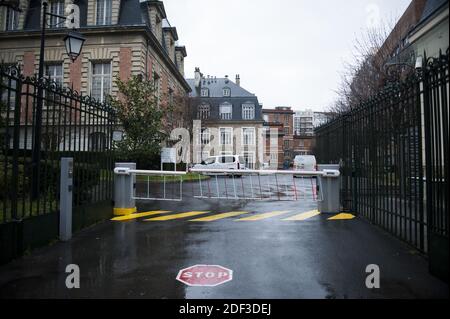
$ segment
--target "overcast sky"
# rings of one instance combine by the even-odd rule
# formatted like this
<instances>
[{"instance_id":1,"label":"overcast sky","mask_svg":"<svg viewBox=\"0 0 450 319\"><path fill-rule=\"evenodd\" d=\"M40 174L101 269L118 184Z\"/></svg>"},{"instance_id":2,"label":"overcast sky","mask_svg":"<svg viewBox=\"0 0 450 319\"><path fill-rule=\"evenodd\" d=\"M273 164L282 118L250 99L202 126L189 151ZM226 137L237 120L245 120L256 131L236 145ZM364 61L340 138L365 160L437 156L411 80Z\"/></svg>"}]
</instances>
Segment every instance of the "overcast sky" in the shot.
<instances>
[{"instance_id":1,"label":"overcast sky","mask_svg":"<svg viewBox=\"0 0 450 319\"><path fill-rule=\"evenodd\" d=\"M186 77L192 78L194 74L194 68L199 67L204 75L223 77L227 74L234 80L236 74L240 74L242 86L258 96L259 101L267 108L278 106L292 106L296 111L308 108L319 111L326 109L334 100L344 62L351 59L353 41L370 26L399 18L412 0L168 0L164 0L166 11L171 25L177 27L180 45L186 45L188 56L185 62Z\"/></svg>"}]
</instances>

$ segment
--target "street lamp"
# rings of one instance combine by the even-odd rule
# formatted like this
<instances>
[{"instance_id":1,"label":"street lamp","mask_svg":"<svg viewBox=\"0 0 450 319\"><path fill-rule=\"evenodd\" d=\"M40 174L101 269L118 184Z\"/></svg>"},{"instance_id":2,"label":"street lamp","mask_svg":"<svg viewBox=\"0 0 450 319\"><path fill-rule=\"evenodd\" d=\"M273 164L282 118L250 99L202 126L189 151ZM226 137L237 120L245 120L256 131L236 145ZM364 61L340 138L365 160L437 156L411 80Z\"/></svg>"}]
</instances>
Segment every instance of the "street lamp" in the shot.
<instances>
[{"instance_id":1,"label":"street lamp","mask_svg":"<svg viewBox=\"0 0 450 319\"><path fill-rule=\"evenodd\" d=\"M86 39L79 33L74 31L71 31L65 36L64 40L67 54L71 59L73 63L76 59L77 59L81 52L83 44Z\"/></svg>"},{"instance_id":2,"label":"street lamp","mask_svg":"<svg viewBox=\"0 0 450 319\"><path fill-rule=\"evenodd\" d=\"M36 114L34 124L33 150L32 153L32 177L33 182L32 187L32 194L33 200L39 196L40 174L41 140L43 100L43 86L40 82L38 86L37 97ZM64 21L68 19L64 16L57 15L48 12L48 0L42 0L42 8L43 12L42 17L41 38L38 79L41 82L44 77L44 68L45 36L47 24L47 17L55 17ZM71 31L65 36L64 40L67 53L72 61L73 63L80 54L85 39L79 32Z\"/></svg>"}]
</instances>

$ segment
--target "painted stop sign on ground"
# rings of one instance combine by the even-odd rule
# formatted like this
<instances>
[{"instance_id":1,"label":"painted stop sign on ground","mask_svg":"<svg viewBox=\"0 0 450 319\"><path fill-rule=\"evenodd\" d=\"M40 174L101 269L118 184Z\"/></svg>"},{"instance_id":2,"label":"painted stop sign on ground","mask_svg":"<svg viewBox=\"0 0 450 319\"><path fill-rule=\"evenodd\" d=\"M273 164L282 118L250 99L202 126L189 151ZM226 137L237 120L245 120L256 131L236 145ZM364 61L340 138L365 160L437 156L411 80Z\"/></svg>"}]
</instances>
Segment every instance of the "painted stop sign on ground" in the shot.
<instances>
[{"instance_id":1,"label":"painted stop sign on ground","mask_svg":"<svg viewBox=\"0 0 450 319\"><path fill-rule=\"evenodd\" d=\"M178 280L190 286L202 286L213 287L224 283L232 280L232 275L233 271L227 268L217 265L196 265L180 270L176 278Z\"/></svg>"}]
</instances>

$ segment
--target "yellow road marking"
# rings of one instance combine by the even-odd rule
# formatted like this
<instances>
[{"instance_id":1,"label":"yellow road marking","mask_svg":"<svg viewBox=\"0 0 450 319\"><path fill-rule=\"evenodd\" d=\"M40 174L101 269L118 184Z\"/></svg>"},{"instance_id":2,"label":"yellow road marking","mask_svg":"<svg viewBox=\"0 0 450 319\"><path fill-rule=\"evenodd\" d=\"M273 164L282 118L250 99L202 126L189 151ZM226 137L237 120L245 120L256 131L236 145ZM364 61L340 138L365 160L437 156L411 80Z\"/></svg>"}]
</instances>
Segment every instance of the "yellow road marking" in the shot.
<instances>
[{"instance_id":1,"label":"yellow road marking","mask_svg":"<svg viewBox=\"0 0 450 319\"><path fill-rule=\"evenodd\" d=\"M355 216L351 214L345 213L340 213L342 214L338 214L330 218L327 219L329 220L350 220L355 218Z\"/></svg>"},{"instance_id":2,"label":"yellow road marking","mask_svg":"<svg viewBox=\"0 0 450 319\"><path fill-rule=\"evenodd\" d=\"M266 219L284 214L291 212L289 211L275 211L273 212L265 213L252 216L239 219L235 220L238 221L256 221Z\"/></svg>"},{"instance_id":3,"label":"yellow road marking","mask_svg":"<svg viewBox=\"0 0 450 319\"><path fill-rule=\"evenodd\" d=\"M299 214L282 220L286 221L301 221L306 220L315 216L320 215L320 212L316 210L312 210L314 211L311 211Z\"/></svg>"},{"instance_id":4,"label":"yellow road marking","mask_svg":"<svg viewBox=\"0 0 450 319\"><path fill-rule=\"evenodd\" d=\"M194 212L190 212L182 213L171 215L157 217L144 220L145 221L165 221L179 219L187 217L190 217L208 213L210 213L206 211L198 212L200 211L196 211Z\"/></svg>"},{"instance_id":5,"label":"yellow road marking","mask_svg":"<svg viewBox=\"0 0 450 319\"><path fill-rule=\"evenodd\" d=\"M214 215L201 218L190 220L192 222L205 222L214 221L227 218L229 217L240 216L238 215L248 214L248 212L227 212L229 213L225 213Z\"/></svg>"},{"instance_id":6,"label":"yellow road marking","mask_svg":"<svg viewBox=\"0 0 450 319\"><path fill-rule=\"evenodd\" d=\"M131 208L113 208L113 212L114 216L120 216L129 215L137 212L137 208L135 207Z\"/></svg>"},{"instance_id":7,"label":"yellow road marking","mask_svg":"<svg viewBox=\"0 0 450 319\"><path fill-rule=\"evenodd\" d=\"M172 211L149 211L151 212L137 213L124 216L117 217L110 219L113 221L126 221L136 219L138 218L151 216L161 214L169 213Z\"/></svg>"}]
</instances>

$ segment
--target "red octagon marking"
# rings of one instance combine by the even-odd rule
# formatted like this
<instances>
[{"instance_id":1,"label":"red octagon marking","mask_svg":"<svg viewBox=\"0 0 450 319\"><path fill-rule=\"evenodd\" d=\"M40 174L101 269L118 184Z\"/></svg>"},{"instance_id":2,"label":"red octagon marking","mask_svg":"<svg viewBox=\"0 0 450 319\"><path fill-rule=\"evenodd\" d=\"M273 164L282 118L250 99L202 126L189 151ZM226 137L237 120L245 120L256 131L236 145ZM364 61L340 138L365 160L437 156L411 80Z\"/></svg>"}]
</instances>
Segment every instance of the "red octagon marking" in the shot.
<instances>
[{"instance_id":1,"label":"red octagon marking","mask_svg":"<svg viewBox=\"0 0 450 319\"><path fill-rule=\"evenodd\" d=\"M212 287L220 285L224 283L232 280L233 271L227 268L217 265L196 265L180 270L176 278L179 281L189 286L201 286Z\"/></svg>"}]
</instances>

